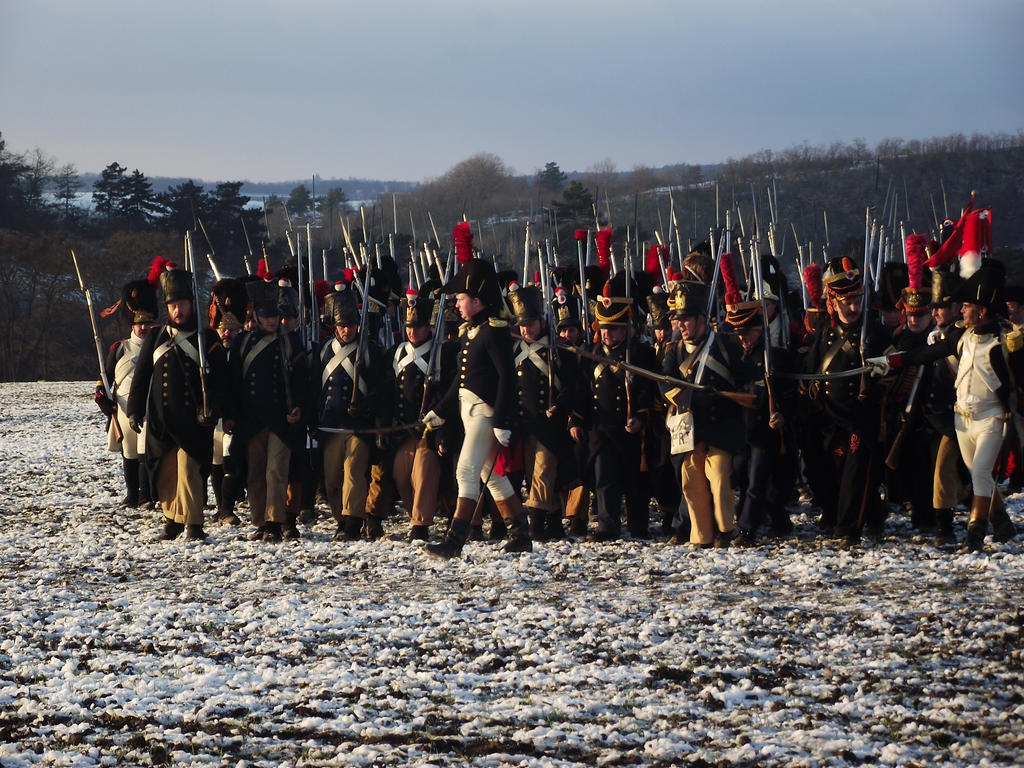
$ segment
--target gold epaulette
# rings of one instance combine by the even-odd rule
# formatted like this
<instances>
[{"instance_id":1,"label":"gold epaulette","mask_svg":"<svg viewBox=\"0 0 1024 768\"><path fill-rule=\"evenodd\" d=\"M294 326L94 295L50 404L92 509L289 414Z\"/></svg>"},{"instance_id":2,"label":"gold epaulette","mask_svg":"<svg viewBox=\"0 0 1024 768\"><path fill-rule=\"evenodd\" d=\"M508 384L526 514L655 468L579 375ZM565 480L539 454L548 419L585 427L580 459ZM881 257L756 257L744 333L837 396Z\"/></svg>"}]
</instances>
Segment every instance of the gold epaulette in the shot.
<instances>
[{"instance_id":1,"label":"gold epaulette","mask_svg":"<svg viewBox=\"0 0 1024 768\"><path fill-rule=\"evenodd\" d=\"M492 327L499 328L508 327L508 321L494 317L489 317L489 323Z\"/></svg>"}]
</instances>

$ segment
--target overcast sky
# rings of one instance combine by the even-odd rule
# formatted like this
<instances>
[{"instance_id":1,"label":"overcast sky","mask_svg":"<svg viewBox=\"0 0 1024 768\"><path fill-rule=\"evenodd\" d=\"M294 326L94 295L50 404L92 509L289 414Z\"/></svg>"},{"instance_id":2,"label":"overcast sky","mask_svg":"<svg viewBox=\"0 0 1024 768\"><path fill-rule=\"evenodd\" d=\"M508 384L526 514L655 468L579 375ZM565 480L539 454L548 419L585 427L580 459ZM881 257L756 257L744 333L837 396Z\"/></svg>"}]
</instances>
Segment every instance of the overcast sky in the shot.
<instances>
[{"instance_id":1,"label":"overcast sky","mask_svg":"<svg viewBox=\"0 0 1024 768\"><path fill-rule=\"evenodd\" d=\"M518 173L532 173L549 161L579 171L609 159L622 171L641 165L715 162L765 149L889 138L925 138L959 132L1014 133L1024 128L1024 3L1020 0L594 0L365 0L359 3L334 0L0 0L0 130L11 152L37 148L82 172L97 172L113 161L151 176L180 176L206 180L292 180L317 176L414 180L435 177L476 152L494 152Z\"/></svg>"}]
</instances>

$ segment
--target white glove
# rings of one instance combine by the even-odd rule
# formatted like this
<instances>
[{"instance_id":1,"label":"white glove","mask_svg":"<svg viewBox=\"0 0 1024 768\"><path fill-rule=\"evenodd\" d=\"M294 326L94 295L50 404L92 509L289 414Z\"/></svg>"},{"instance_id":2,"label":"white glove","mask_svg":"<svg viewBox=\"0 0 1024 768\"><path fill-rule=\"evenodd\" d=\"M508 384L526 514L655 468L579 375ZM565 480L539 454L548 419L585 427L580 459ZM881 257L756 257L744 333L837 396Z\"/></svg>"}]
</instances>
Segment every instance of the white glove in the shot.
<instances>
[{"instance_id":1,"label":"white glove","mask_svg":"<svg viewBox=\"0 0 1024 768\"><path fill-rule=\"evenodd\" d=\"M509 447L511 436L511 431L506 429L493 428L493 432L500 445L504 447Z\"/></svg>"},{"instance_id":2,"label":"white glove","mask_svg":"<svg viewBox=\"0 0 1024 768\"><path fill-rule=\"evenodd\" d=\"M881 377L886 375L890 370L890 365L887 356L882 356L866 358L865 363L871 367L870 375L874 377Z\"/></svg>"},{"instance_id":3,"label":"white glove","mask_svg":"<svg viewBox=\"0 0 1024 768\"><path fill-rule=\"evenodd\" d=\"M445 423L445 419L439 416L435 411L432 410L425 414L422 420L427 429L431 430L435 430L441 427Z\"/></svg>"}]
</instances>

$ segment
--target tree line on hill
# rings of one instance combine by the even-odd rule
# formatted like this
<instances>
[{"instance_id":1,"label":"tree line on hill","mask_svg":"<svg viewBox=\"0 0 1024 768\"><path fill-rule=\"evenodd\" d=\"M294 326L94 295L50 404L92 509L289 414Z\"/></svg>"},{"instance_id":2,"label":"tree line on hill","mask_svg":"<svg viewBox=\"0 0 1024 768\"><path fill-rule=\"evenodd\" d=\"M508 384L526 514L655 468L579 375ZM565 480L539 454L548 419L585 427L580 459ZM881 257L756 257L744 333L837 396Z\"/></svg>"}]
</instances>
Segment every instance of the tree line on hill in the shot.
<instances>
[{"instance_id":1,"label":"tree line on hill","mask_svg":"<svg viewBox=\"0 0 1024 768\"><path fill-rule=\"evenodd\" d=\"M8 150L0 134L0 381L89 378L96 370L90 325L69 255L74 247L95 304L101 308L116 302L123 282L143 276L155 255L181 260L184 231L195 228L198 247L213 258L222 274L243 275L265 251L274 269L288 261L297 242L287 233L311 227L316 277L339 278L344 267L344 229L353 243L393 247L399 267L406 265L411 251L427 242L447 253L453 223L469 219L479 248L501 266L522 270L527 220L533 241L549 240L560 264L575 259L573 229L612 226L619 263L628 232L632 254L660 239L687 247L708 237L709 230L724 223L727 210L737 233L749 238L758 230L766 252L765 225L774 216L781 242L775 242L780 261L795 280L796 245L812 245L816 259L863 235L866 207L879 216L884 208L909 231L935 233L944 217L957 217L975 189L980 205L993 207L995 245L1016 277L1015 258L1024 244L1024 130L1013 134L950 136L925 140L889 139L869 148L862 140L819 147L803 144L778 152L766 151L714 165L685 164L620 171L607 159L581 172L565 172L553 161L529 175L518 175L496 155L482 152L458 163L442 175L411 186L395 185L357 207L350 203L341 185L313 190L304 183L256 202L241 190L251 182L229 181L206 186L186 179L157 192L145 174L112 161L87 189L72 163L61 165L38 149L24 155ZM101 332L107 344L128 333L118 317L101 320ZM91 193L91 206L81 205L82 193Z\"/></svg>"}]
</instances>

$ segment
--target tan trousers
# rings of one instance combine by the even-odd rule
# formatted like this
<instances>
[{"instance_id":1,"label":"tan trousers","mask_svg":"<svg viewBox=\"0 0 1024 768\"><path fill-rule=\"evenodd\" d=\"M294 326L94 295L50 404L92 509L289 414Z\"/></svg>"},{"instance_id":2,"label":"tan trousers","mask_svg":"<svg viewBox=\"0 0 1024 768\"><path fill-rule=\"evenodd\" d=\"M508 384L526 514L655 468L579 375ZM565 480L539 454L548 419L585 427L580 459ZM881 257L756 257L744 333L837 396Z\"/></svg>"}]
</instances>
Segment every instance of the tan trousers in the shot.
<instances>
[{"instance_id":1,"label":"tan trousers","mask_svg":"<svg viewBox=\"0 0 1024 768\"><path fill-rule=\"evenodd\" d=\"M735 501L731 484L732 454L702 443L696 443L695 449L685 456L682 465L682 491L688 506L691 523L690 542L694 544L713 544L716 524L722 533L731 532L735 526Z\"/></svg>"},{"instance_id":2,"label":"tan trousers","mask_svg":"<svg viewBox=\"0 0 1024 768\"><path fill-rule=\"evenodd\" d=\"M290 455L290 450L278 436L268 429L263 429L250 439L247 444L247 461L248 465L247 484L251 521L256 527L261 527L267 522L286 522L286 501Z\"/></svg>"},{"instance_id":3,"label":"tan trousers","mask_svg":"<svg viewBox=\"0 0 1024 768\"><path fill-rule=\"evenodd\" d=\"M178 446L161 457L157 470L156 491L164 516L167 520L184 525L202 525L204 520L203 515L203 480L198 462Z\"/></svg>"},{"instance_id":4,"label":"tan trousers","mask_svg":"<svg viewBox=\"0 0 1024 768\"><path fill-rule=\"evenodd\" d=\"M530 480L526 502L526 506L546 512L560 511L560 499L556 487L557 455L531 435L523 437L523 461L525 474Z\"/></svg>"},{"instance_id":5,"label":"tan trousers","mask_svg":"<svg viewBox=\"0 0 1024 768\"><path fill-rule=\"evenodd\" d=\"M394 507L392 488L391 468L381 463L370 464L366 508L367 515L380 519L388 518Z\"/></svg>"},{"instance_id":6,"label":"tan trousers","mask_svg":"<svg viewBox=\"0 0 1024 768\"><path fill-rule=\"evenodd\" d=\"M588 502L586 488L582 484L572 488L565 493L564 514L566 518L582 517L586 520Z\"/></svg>"},{"instance_id":7,"label":"tan trousers","mask_svg":"<svg viewBox=\"0 0 1024 768\"><path fill-rule=\"evenodd\" d=\"M335 520L340 522L343 516L352 516L365 519L368 487L369 445L354 435L327 434L321 437L325 484L329 504Z\"/></svg>"},{"instance_id":8,"label":"tan trousers","mask_svg":"<svg viewBox=\"0 0 1024 768\"><path fill-rule=\"evenodd\" d=\"M938 509L952 509L958 505L962 490L958 467L960 456L958 441L953 437L944 435L940 438L935 459L933 482L933 508Z\"/></svg>"},{"instance_id":9,"label":"tan trousers","mask_svg":"<svg viewBox=\"0 0 1024 768\"><path fill-rule=\"evenodd\" d=\"M415 526L431 526L437 509L440 474L440 458L435 450L431 448L427 440L422 440L417 437L409 437L399 445L394 457L393 466L393 478L405 508L411 517L411 524Z\"/></svg>"}]
</instances>

